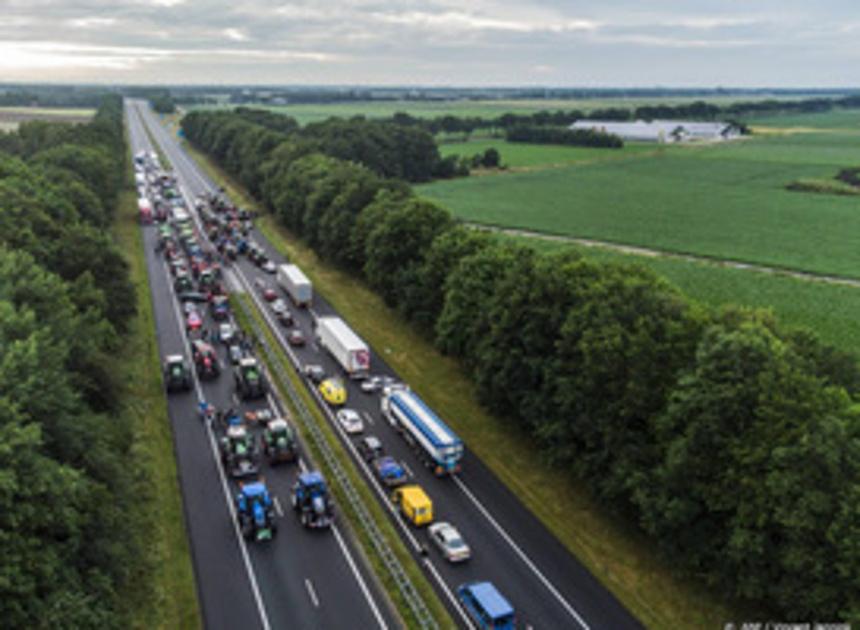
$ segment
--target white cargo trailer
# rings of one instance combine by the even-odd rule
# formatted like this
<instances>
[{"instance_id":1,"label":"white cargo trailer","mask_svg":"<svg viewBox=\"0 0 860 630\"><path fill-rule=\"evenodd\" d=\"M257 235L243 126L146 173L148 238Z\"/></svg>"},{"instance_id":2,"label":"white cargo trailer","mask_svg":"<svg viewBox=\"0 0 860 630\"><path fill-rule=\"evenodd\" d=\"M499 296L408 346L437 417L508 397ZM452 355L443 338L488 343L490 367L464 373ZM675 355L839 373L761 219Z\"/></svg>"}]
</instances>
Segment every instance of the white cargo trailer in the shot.
<instances>
[{"instance_id":1,"label":"white cargo trailer","mask_svg":"<svg viewBox=\"0 0 860 630\"><path fill-rule=\"evenodd\" d=\"M321 346L327 350L338 362L351 378L361 378L367 376L370 369L370 352L368 347L362 339L339 317L326 316L317 318L317 334Z\"/></svg>"},{"instance_id":2,"label":"white cargo trailer","mask_svg":"<svg viewBox=\"0 0 860 630\"><path fill-rule=\"evenodd\" d=\"M313 294L311 282L299 268L298 266L290 264L283 264L278 267L277 276L277 282L290 297L297 306L309 306L312 300Z\"/></svg>"}]
</instances>

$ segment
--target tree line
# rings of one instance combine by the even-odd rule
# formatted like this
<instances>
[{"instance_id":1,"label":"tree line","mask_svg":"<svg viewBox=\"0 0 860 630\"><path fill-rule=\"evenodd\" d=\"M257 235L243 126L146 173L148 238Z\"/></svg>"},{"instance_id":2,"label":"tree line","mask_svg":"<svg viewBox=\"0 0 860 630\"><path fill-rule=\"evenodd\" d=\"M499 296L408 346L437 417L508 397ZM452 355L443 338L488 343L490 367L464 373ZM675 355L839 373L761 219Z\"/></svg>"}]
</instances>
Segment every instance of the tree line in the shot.
<instances>
[{"instance_id":1,"label":"tree line","mask_svg":"<svg viewBox=\"0 0 860 630\"><path fill-rule=\"evenodd\" d=\"M624 144L622 139L616 135L590 129L570 129L566 127L546 126L530 126L520 125L508 129L506 133L506 140L510 142L545 144L553 144L573 146L581 146L599 148L622 148Z\"/></svg>"},{"instance_id":2,"label":"tree line","mask_svg":"<svg viewBox=\"0 0 860 630\"><path fill-rule=\"evenodd\" d=\"M120 595L148 565L144 534L134 520L144 487L129 464L133 428L118 421L120 385L111 370L122 347L122 336L137 307L125 259L108 233L127 164L120 97L106 97L89 125L25 122L17 132L0 134L0 480L0 615L6 628L39 627L122 628L132 624Z\"/></svg>"},{"instance_id":3,"label":"tree line","mask_svg":"<svg viewBox=\"0 0 860 630\"><path fill-rule=\"evenodd\" d=\"M235 116L217 118L217 128L234 127L228 138L193 114L183 121L184 134L254 193L283 225L306 241L320 256L364 281L446 353L459 358L473 375L481 402L501 419L529 432L545 458L586 482L598 499L639 526L673 565L716 590L751 602L762 611L786 619L860 619L860 500L860 425L855 397L860 388L860 371L855 357L823 343L810 331L785 328L769 312L736 308L712 310L690 300L667 282L641 266L597 263L572 251L545 253L463 227L445 210L416 196L406 183L382 176L359 160L348 161L317 151L300 136L280 136Z\"/></svg>"}]
</instances>

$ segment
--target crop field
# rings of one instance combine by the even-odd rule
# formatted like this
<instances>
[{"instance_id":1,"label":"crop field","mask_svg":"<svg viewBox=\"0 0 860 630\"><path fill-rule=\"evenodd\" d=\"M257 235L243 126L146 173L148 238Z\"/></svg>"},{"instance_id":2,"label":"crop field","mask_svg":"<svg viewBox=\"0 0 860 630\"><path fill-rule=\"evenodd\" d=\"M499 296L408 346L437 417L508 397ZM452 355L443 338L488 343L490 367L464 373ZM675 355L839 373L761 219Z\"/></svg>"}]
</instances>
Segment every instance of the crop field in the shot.
<instances>
[{"instance_id":1,"label":"crop field","mask_svg":"<svg viewBox=\"0 0 860 630\"><path fill-rule=\"evenodd\" d=\"M471 156L477 153L483 153L487 148L494 147L500 152L503 165L515 169L529 169L540 167L560 166L621 159L645 153L668 152L676 149L672 147L660 146L644 143L629 143L621 149L600 149L570 146L535 145L523 143L510 143L502 139L483 139L465 142L442 143L438 146L442 157L452 154Z\"/></svg>"},{"instance_id":2,"label":"crop field","mask_svg":"<svg viewBox=\"0 0 860 630\"><path fill-rule=\"evenodd\" d=\"M860 289L848 286L801 280L796 278L661 257L651 257L620 253L601 248L581 246L527 237L508 237L544 251L573 248L592 260L640 265L652 270L695 300L706 305L716 307L732 304L758 308L770 308L784 324L794 327L802 327L814 330L822 340L860 356L860 323L856 315L860 310Z\"/></svg>"},{"instance_id":3,"label":"crop field","mask_svg":"<svg viewBox=\"0 0 860 630\"><path fill-rule=\"evenodd\" d=\"M44 120L50 122L63 122L84 123L89 121L96 111L92 109L59 108L18 107L0 107L0 131L14 131L21 122L32 120Z\"/></svg>"},{"instance_id":4,"label":"crop field","mask_svg":"<svg viewBox=\"0 0 860 630\"><path fill-rule=\"evenodd\" d=\"M789 128L793 127L806 128L835 129L846 131L855 130L860 134L860 109L838 109L827 112L808 114L789 114L755 117L750 119L749 123L755 127L760 126L771 126L779 128Z\"/></svg>"},{"instance_id":5,"label":"crop field","mask_svg":"<svg viewBox=\"0 0 860 630\"><path fill-rule=\"evenodd\" d=\"M701 97L674 97L578 99L456 100L442 101L372 101L326 104L303 104L276 106L264 105L252 105L293 116L301 125L334 117L349 117L359 115L370 117L389 117L398 112L405 112L417 117L433 117L446 115L461 116L494 117L509 113L532 113L544 110L568 110L577 109L585 111L610 107L633 107L660 104L675 105L703 99ZM764 99L770 96L726 96L709 96L703 100L718 104L727 104L741 100L750 101ZM234 107L230 105L213 107ZM202 106L209 109L214 106Z\"/></svg>"},{"instance_id":6,"label":"crop field","mask_svg":"<svg viewBox=\"0 0 860 630\"><path fill-rule=\"evenodd\" d=\"M724 145L676 147L673 151L644 152L621 160L591 161L559 167L437 182L420 187L420 194L450 209L455 215L467 221L644 246L656 249L860 278L860 206L855 198L786 191L785 185L799 178L829 178L845 166L860 165L860 136L823 132L759 136Z\"/></svg>"}]
</instances>

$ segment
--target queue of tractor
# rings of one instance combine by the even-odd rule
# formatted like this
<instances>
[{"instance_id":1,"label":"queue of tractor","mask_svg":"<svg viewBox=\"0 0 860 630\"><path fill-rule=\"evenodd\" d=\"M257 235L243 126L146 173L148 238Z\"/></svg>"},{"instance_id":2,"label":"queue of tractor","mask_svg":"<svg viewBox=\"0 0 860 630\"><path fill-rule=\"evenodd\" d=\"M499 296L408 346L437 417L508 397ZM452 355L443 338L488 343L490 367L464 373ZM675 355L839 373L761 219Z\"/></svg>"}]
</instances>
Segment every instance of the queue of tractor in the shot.
<instances>
[{"instance_id":1,"label":"queue of tractor","mask_svg":"<svg viewBox=\"0 0 860 630\"><path fill-rule=\"evenodd\" d=\"M263 366L254 355L251 339L234 324L222 268L241 254L260 260L261 249L247 240L251 218L249 214L225 203L217 195L197 198L194 209L204 221L207 239L203 237L171 174L160 171L156 155L143 152L135 156L139 198L151 199L150 204L165 211L154 212L154 221L140 220L144 224L157 224L156 251L163 256L178 305L189 346L187 353L173 352L164 361L164 380L167 393L190 392L194 387L194 372L199 380L218 381L224 367L218 351L223 348L232 371L235 394L242 402L266 399L270 388ZM297 461L299 452L296 433L288 420L274 415L268 408L242 412L231 408L219 410L202 399L202 390L198 390L201 399L198 405L199 415L216 435L224 472L237 484L235 503L237 524L244 538L261 541L271 539L278 530L273 498L261 473L263 459L270 466ZM333 520L333 503L323 476L314 471L299 475L292 489L292 502L301 523L310 528L327 527Z\"/></svg>"}]
</instances>

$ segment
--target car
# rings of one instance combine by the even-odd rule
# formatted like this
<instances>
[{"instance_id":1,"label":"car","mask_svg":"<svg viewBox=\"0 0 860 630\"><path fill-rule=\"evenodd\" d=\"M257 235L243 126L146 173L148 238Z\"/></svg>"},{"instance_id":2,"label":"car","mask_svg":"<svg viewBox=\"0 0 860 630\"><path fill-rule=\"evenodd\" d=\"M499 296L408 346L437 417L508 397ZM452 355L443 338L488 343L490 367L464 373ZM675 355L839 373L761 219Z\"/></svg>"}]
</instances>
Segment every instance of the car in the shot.
<instances>
[{"instance_id":1,"label":"car","mask_svg":"<svg viewBox=\"0 0 860 630\"><path fill-rule=\"evenodd\" d=\"M192 291L187 291L179 293L177 296L180 301L185 302L203 303L208 301L206 294L198 292Z\"/></svg>"},{"instance_id":2,"label":"car","mask_svg":"<svg viewBox=\"0 0 860 630\"><path fill-rule=\"evenodd\" d=\"M276 274L276 265L270 260L268 260L263 263L261 267L263 271L269 274Z\"/></svg>"},{"instance_id":3,"label":"car","mask_svg":"<svg viewBox=\"0 0 860 630\"><path fill-rule=\"evenodd\" d=\"M293 329L288 333L287 338L290 345L295 346L304 346L306 342L305 337L301 330L297 329Z\"/></svg>"},{"instance_id":4,"label":"car","mask_svg":"<svg viewBox=\"0 0 860 630\"><path fill-rule=\"evenodd\" d=\"M202 326L202 319L199 313L195 309L188 314L186 321L186 330L189 332L199 330Z\"/></svg>"},{"instance_id":5,"label":"car","mask_svg":"<svg viewBox=\"0 0 860 630\"><path fill-rule=\"evenodd\" d=\"M365 393L373 393L378 391L382 388L383 384L382 377L376 376L363 380L360 386L362 391Z\"/></svg>"},{"instance_id":6,"label":"car","mask_svg":"<svg viewBox=\"0 0 860 630\"><path fill-rule=\"evenodd\" d=\"M218 331L219 338L223 344L229 345L235 337L236 332L232 324L224 322L220 324Z\"/></svg>"},{"instance_id":7,"label":"car","mask_svg":"<svg viewBox=\"0 0 860 630\"><path fill-rule=\"evenodd\" d=\"M264 299L268 302L273 302L278 298L277 293L272 287L267 287L263 289L262 295Z\"/></svg>"},{"instance_id":8,"label":"car","mask_svg":"<svg viewBox=\"0 0 860 630\"><path fill-rule=\"evenodd\" d=\"M223 295L214 295L210 303L210 309L212 316L215 321L223 322L225 320L229 319L229 301L227 297Z\"/></svg>"},{"instance_id":9,"label":"car","mask_svg":"<svg viewBox=\"0 0 860 630\"><path fill-rule=\"evenodd\" d=\"M379 438L373 435L368 435L358 440L357 447L359 454L367 461L372 461L375 459L384 455L384 448Z\"/></svg>"},{"instance_id":10,"label":"car","mask_svg":"<svg viewBox=\"0 0 860 630\"><path fill-rule=\"evenodd\" d=\"M276 319L284 326L291 326L295 323L291 312L287 310L276 314Z\"/></svg>"},{"instance_id":11,"label":"car","mask_svg":"<svg viewBox=\"0 0 860 630\"><path fill-rule=\"evenodd\" d=\"M454 563L468 560L471 556L470 548L465 542L459 532L454 526L447 522L442 521L433 524L428 527L428 535L430 539L439 550L447 561Z\"/></svg>"},{"instance_id":12,"label":"car","mask_svg":"<svg viewBox=\"0 0 860 630\"><path fill-rule=\"evenodd\" d=\"M517 623L515 610L505 597L500 593L492 583L486 582L473 582L460 585L456 590L458 598L469 615L481 630L515 630Z\"/></svg>"},{"instance_id":13,"label":"car","mask_svg":"<svg viewBox=\"0 0 860 630\"><path fill-rule=\"evenodd\" d=\"M336 417L339 423L348 434L357 434L363 432L364 428L363 422L359 414L354 409L344 408L337 412Z\"/></svg>"},{"instance_id":14,"label":"car","mask_svg":"<svg viewBox=\"0 0 860 630\"><path fill-rule=\"evenodd\" d=\"M196 304L190 301L185 301L187 302L183 302L183 311L186 316L190 315L191 312L197 312L198 308Z\"/></svg>"},{"instance_id":15,"label":"car","mask_svg":"<svg viewBox=\"0 0 860 630\"><path fill-rule=\"evenodd\" d=\"M396 487L405 484L408 480L406 472L403 466L390 456L383 456L373 460L372 466L379 480L387 487Z\"/></svg>"},{"instance_id":16,"label":"car","mask_svg":"<svg viewBox=\"0 0 860 630\"><path fill-rule=\"evenodd\" d=\"M331 405L336 406L345 405L347 398L347 392L342 381L336 378L327 378L320 383L318 388L324 400Z\"/></svg>"},{"instance_id":17,"label":"car","mask_svg":"<svg viewBox=\"0 0 860 630\"><path fill-rule=\"evenodd\" d=\"M165 360L164 369L164 382L168 393L180 391L190 391L192 387L192 382L190 372L186 363L182 355L168 355Z\"/></svg>"},{"instance_id":18,"label":"car","mask_svg":"<svg viewBox=\"0 0 860 630\"><path fill-rule=\"evenodd\" d=\"M233 365L238 365L240 361L243 357L244 353L240 345L235 343L233 343L228 346L228 355L230 360Z\"/></svg>"},{"instance_id":19,"label":"car","mask_svg":"<svg viewBox=\"0 0 860 630\"><path fill-rule=\"evenodd\" d=\"M286 302L281 298L279 298L270 304L273 312L278 313L287 311L288 309Z\"/></svg>"},{"instance_id":20,"label":"car","mask_svg":"<svg viewBox=\"0 0 860 630\"><path fill-rule=\"evenodd\" d=\"M325 379L326 375L324 368L320 365L316 364L306 364L303 369L304 374L313 382L317 384L321 383Z\"/></svg>"}]
</instances>

